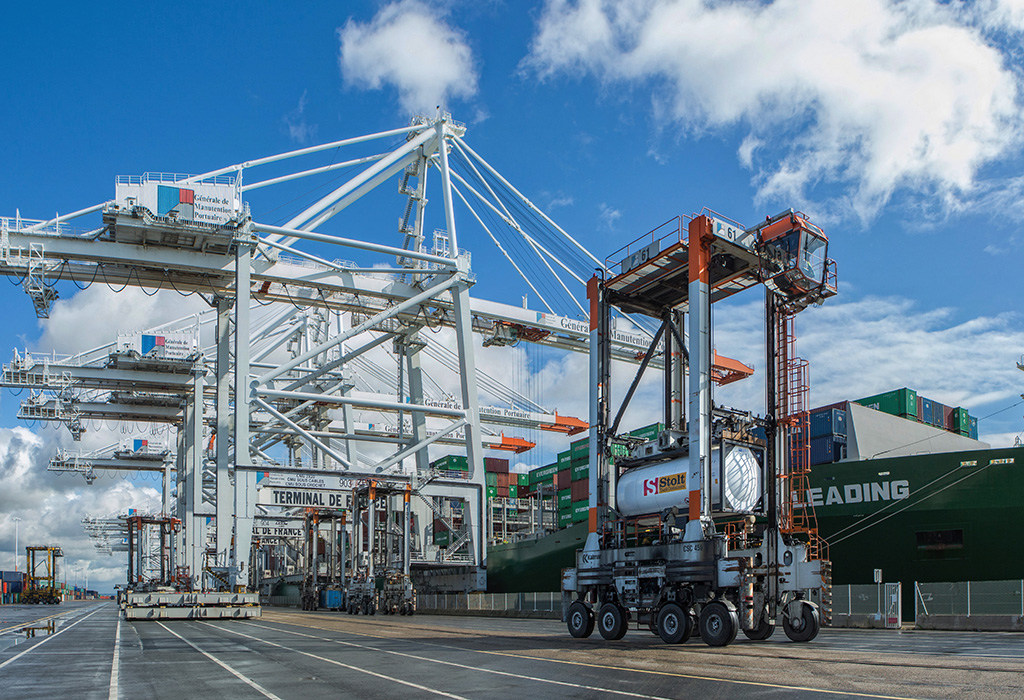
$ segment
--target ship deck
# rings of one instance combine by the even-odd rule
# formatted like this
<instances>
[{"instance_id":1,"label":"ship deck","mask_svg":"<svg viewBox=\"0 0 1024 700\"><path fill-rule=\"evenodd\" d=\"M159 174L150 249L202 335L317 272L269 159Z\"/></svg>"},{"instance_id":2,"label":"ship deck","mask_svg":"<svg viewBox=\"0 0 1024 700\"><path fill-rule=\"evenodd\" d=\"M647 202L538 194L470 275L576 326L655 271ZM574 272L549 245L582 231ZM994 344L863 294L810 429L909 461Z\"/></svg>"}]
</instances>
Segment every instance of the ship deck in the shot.
<instances>
[{"instance_id":1,"label":"ship deck","mask_svg":"<svg viewBox=\"0 0 1024 700\"><path fill-rule=\"evenodd\" d=\"M69 697L82 698L272 698L347 697L372 698L496 698L520 695L545 698L616 697L653 698L777 696L791 698L846 697L1019 698L1024 690L1024 646L1014 634L824 629L814 642L797 646L780 632L766 642L749 642L741 636L731 647L714 649L697 640L669 647L646 631L631 630L621 642L606 642L596 635L580 641L569 637L562 623L542 620L442 616L374 617L268 608L260 621L174 622L131 622L119 619L114 603L100 601L49 606L6 606L0 610L0 685L5 699ZM24 627L44 627L33 636L27 636Z\"/></svg>"}]
</instances>

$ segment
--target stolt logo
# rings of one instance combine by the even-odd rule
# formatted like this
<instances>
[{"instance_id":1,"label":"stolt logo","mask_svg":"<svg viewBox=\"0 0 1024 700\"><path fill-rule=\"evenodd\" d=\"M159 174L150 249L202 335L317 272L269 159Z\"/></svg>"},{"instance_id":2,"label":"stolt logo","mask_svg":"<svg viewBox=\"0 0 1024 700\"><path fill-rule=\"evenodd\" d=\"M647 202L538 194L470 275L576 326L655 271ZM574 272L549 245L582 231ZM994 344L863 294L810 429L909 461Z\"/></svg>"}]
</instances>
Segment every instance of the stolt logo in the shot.
<instances>
[{"instance_id":1,"label":"stolt logo","mask_svg":"<svg viewBox=\"0 0 1024 700\"><path fill-rule=\"evenodd\" d=\"M658 478L649 478L644 480L643 485L643 496L658 495Z\"/></svg>"}]
</instances>

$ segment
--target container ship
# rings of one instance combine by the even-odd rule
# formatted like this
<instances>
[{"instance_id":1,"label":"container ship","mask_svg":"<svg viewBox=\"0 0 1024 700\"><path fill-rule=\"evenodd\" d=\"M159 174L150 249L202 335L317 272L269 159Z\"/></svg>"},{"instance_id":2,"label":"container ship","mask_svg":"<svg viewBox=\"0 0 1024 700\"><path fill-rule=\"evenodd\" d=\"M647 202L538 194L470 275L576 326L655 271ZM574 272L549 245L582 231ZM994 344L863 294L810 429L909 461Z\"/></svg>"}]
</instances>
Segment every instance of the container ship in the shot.
<instances>
[{"instance_id":1,"label":"container ship","mask_svg":"<svg viewBox=\"0 0 1024 700\"><path fill-rule=\"evenodd\" d=\"M1007 556L997 536L1001 526L1024 519L1024 447L994 449L978 439L977 419L964 408L949 407L904 388L869 397L815 408L810 417L811 474L806 498L797 507L814 509L820 535L828 542L835 584L871 583L875 569L882 569L886 582L901 581L908 590L914 582L1024 579L1024 561ZM550 503L559 527L553 533L502 542L501 532L493 532L486 565L489 592L558 591L561 569L575 565L575 551L583 545L588 529L585 510L577 517L576 503L586 503L587 449L583 439L559 455L559 462L521 475L518 489ZM658 423L632 432L634 436L653 439L663 427Z\"/></svg>"}]
</instances>

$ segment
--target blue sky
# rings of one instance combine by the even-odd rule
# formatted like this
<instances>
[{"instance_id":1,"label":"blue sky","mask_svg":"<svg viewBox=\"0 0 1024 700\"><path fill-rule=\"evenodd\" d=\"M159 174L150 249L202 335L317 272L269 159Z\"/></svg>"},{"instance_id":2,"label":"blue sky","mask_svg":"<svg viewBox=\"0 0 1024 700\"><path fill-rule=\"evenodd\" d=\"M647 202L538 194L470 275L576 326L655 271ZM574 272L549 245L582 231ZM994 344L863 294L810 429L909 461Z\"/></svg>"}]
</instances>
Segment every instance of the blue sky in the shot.
<instances>
[{"instance_id":1,"label":"blue sky","mask_svg":"<svg viewBox=\"0 0 1024 700\"><path fill-rule=\"evenodd\" d=\"M803 353L812 360L812 401L820 404L905 386L983 417L982 438L1008 445L1024 427L1019 399L1024 377L1014 366L1024 348L1024 320L1019 313L1024 195L1021 40L1024 35L1024 4L1017 0L971 3L912 1L730 3L562 1L424 2L104 4L101 9L60 2L43 11L20 5L6 8L7 25L32 29L6 36L0 76L8 106L1 114L0 215L45 218L112 198L114 176L154 171L195 173L302 146L403 126L412 114L442 103L468 127L467 142L600 258L667 219L709 207L745 224L792 206L804 210L826 230L841 279L841 295L800 320ZM62 328L40 324L21 290L0 285L5 310L0 352L20 347L70 350L96 300L61 301L54 313ZM476 296L519 304L523 289L478 232L463 223L479 280ZM746 342L760 332L755 300L742 298L721 312L720 351L758 365L761 350ZM403 203L394 196L358 210L338 231L398 244L394 223ZM253 212L276 224L295 188L252 198ZM7 464L20 458L10 443L19 399L6 392L0 400ZM155 318L170 318L175 304L132 298ZM0 504L0 548L8 538L10 504ZM726 395L739 401L758 397L758 384ZM48 481L39 492L69 498L67 490Z\"/></svg>"}]
</instances>

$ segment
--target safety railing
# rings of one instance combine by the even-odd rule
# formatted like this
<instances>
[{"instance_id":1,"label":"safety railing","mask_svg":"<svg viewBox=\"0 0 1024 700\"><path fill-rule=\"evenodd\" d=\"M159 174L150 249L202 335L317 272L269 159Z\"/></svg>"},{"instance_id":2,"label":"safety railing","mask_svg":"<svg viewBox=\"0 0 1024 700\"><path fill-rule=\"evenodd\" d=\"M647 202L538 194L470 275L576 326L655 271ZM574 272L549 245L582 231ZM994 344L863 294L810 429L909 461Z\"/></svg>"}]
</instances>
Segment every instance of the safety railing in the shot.
<instances>
[{"instance_id":1,"label":"safety railing","mask_svg":"<svg viewBox=\"0 0 1024 700\"><path fill-rule=\"evenodd\" d=\"M1024 616L1024 580L915 583L915 612L917 616L926 615L964 616L968 617L985 615L1008 616Z\"/></svg>"},{"instance_id":2,"label":"safety railing","mask_svg":"<svg viewBox=\"0 0 1024 700\"><path fill-rule=\"evenodd\" d=\"M561 594L557 592L523 592L521 593L441 593L430 594L418 593L417 598L417 611L427 613L469 613L473 612L520 613L561 613Z\"/></svg>"}]
</instances>

